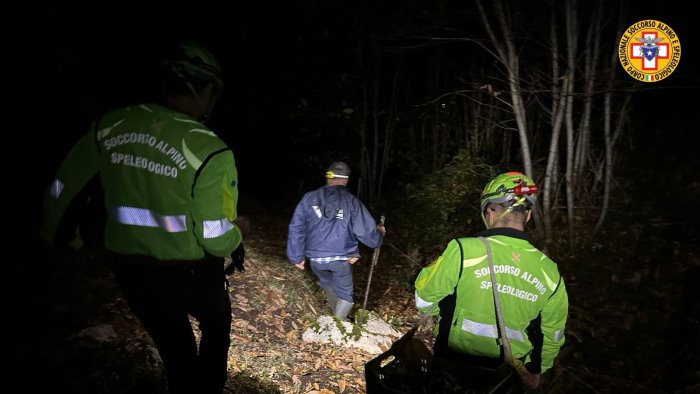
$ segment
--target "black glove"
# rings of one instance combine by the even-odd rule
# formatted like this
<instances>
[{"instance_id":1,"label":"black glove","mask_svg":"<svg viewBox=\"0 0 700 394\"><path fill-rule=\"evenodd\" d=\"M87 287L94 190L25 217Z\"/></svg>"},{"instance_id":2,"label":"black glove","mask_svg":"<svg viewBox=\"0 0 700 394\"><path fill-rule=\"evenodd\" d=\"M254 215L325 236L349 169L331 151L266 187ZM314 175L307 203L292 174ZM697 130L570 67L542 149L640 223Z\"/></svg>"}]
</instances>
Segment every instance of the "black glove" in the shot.
<instances>
[{"instance_id":1,"label":"black glove","mask_svg":"<svg viewBox=\"0 0 700 394\"><path fill-rule=\"evenodd\" d=\"M242 241L237 248L231 253L231 263L226 266L224 272L227 275L231 275L234 273L234 269L242 273L245 272L244 262L245 256L245 250Z\"/></svg>"}]
</instances>

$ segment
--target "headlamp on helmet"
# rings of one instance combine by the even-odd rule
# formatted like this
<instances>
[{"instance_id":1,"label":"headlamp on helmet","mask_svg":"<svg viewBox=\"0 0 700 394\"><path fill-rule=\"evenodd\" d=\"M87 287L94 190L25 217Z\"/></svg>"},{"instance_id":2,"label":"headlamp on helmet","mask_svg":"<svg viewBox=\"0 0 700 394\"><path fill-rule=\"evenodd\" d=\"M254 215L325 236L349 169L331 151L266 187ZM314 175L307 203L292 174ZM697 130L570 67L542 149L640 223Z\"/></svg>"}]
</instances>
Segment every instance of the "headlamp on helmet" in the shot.
<instances>
[{"instance_id":1,"label":"headlamp on helmet","mask_svg":"<svg viewBox=\"0 0 700 394\"><path fill-rule=\"evenodd\" d=\"M536 196L538 191L538 187L531 178L519 172L510 172L499 175L486 185L481 195L481 210L485 209L486 205L490 203L497 204L506 204L512 207L521 205L528 209L536 203Z\"/></svg>"},{"instance_id":2,"label":"headlamp on helmet","mask_svg":"<svg viewBox=\"0 0 700 394\"><path fill-rule=\"evenodd\" d=\"M488 204L498 204L506 208L498 217L495 222L499 222L504 216L510 212L524 212L530 210L535 204L538 187L531 178L519 172L510 172L499 175L486 185L481 195L480 203L483 222L489 227L484 212Z\"/></svg>"}]
</instances>

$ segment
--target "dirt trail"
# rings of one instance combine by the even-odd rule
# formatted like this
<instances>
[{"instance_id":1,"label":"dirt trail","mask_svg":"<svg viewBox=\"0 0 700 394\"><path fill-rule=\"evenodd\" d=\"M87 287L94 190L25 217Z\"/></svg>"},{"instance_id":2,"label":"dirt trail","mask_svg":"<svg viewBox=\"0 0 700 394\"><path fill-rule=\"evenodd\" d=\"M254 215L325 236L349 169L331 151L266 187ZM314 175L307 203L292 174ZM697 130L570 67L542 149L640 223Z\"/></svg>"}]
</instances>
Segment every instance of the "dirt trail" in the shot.
<instances>
[{"instance_id":1,"label":"dirt trail","mask_svg":"<svg viewBox=\"0 0 700 394\"><path fill-rule=\"evenodd\" d=\"M698 297L694 296L700 275L694 236L672 219L646 215L642 209L637 213L617 213L607 233L578 256L559 262L569 290L571 306L566 345L544 384L545 393L590 393L629 392L647 393L690 392L697 389L700 348L697 335ZM284 257L288 216L251 209L247 212L253 229L246 242L247 258L245 274L236 273L232 280L233 319L227 390L232 393L365 393L363 365L374 356L360 350L304 343L300 334L325 310L324 297L310 271L293 268ZM26 392L79 393L156 393L163 389L162 367L150 341L126 307L99 252L87 249L59 259L47 275L46 302L38 355L41 373L25 383ZM420 319L414 307L412 283L420 267L388 238L372 280L368 307L405 333ZM372 250L365 250L354 272L356 306L361 306ZM430 346L432 322L421 329L418 335ZM630 227L629 221L641 223Z\"/></svg>"}]
</instances>

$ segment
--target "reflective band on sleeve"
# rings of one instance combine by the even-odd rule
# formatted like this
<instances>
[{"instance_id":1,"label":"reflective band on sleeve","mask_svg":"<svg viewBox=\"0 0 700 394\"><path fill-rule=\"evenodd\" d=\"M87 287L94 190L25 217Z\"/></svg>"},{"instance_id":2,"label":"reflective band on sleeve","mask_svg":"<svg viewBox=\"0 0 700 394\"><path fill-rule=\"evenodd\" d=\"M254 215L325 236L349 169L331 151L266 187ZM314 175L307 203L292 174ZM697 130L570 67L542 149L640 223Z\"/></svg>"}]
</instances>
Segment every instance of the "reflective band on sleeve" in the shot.
<instances>
[{"instance_id":1,"label":"reflective band on sleeve","mask_svg":"<svg viewBox=\"0 0 700 394\"><path fill-rule=\"evenodd\" d=\"M564 330L556 330L554 333L554 340L555 342L559 342L560 340L564 338Z\"/></svg>"},{"instance_id":2,"label":"reflective band on sleeve","mask_svg":"<svg viewBox=\"0 0 700 394\"><path fill-rule=\"evenodd\" d=\"M493 338L498 338L498 333L497 326L493 325L475 322L464 318L461 327L463 331L466 331L475 335L488 337ZM521 332L512 329L506 326L506 334L509 339L514 340L524 341L524 338Z\"/></svg>"},{"instance_id":3,"label":"reflective band on sleeve","mask_svg":"<svg viewBox=\"0 0 700 394\"><path fill-rule=\"evenodd\" d=\"M207 220L203 221L203 235L205 239L214 238L220 236L233 229L233 226L231 222L224 218L225 219L213 220Z\"/></svg>"},{"instance_id":4,"label":"reflective band on sleeve","mask_svg":"<svg viewBox=\"0 0 700 394\"><path fill-rule=\"evenodd\" d=\"M432 303L422 299L422 298L418 296L417 291L415 294L415 299L416 307L421 309L424 308L430 307L434 304Z\"/></svg>"},{"instance_id":5,"label":"reflective band on sleeve","mask_svg":"<svg viewBox=\"0 0 700 394\"><path fill-rule=\"evenodd\" d=\"M158 228L171 233L182 232L187 231L186 219L186 215L162 215L147 209L122 206L110 206L110 214L114 221L122 224L147 227Z\"/></svg>"},{"instance_id":6,"label":"reflective band on sleeve","mask_svg":"<svg viewBox=\"0 0 700 394\"><path fill-rule=\"evenodd\" d=\"M64 185L60 180L56 179L52 184L50 188L50 194L54 199L58 199L64 187Z\"/></svg>"}]
</instances>

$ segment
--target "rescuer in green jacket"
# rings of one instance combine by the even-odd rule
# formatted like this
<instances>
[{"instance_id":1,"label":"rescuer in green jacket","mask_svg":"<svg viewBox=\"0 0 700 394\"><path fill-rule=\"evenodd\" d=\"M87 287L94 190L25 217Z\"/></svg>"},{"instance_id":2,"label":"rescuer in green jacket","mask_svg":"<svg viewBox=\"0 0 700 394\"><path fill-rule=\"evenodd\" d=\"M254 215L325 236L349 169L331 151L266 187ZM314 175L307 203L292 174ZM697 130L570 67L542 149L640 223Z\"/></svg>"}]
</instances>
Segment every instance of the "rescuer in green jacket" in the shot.
<instances>
[{"instance_id":1,"label":"rescuer in green jacket","mask_svg":"<svg viewBox=\"0 0 700 394\"><path fill-rule=\"evenodd\" d=\"M541 374L550 369L564 341L564 332L568 311L568 298L563 280L555 263L532 245L524 230L536 200L537 187L529 177L517 172L509 172L496 177L486 186L481 195L481 213L487 229L477 235L489 241L492 252L495 275L506 331L514 358L524 361L527 371L522 377L524 385L531 389L539 386ZM476 237L451 240L441 256L420 272L415 282L416 305L420 310L439 315L434 353L456 363L464 362L493 368L503 361L502 350L497 341L498 334L492 289L485 245Z\"/></svg>"},{"instance_id":2,"label":"rescuer in green jacket","mask_svg":"<svg viewBox=\"0 0 700 394\"><path fill-rule=\"evenodd\" d=\"M44 220L40 234L46 241L53 242L62 219L70 203L94 176L99 175L104 194L104 202L107 216L104 243L111 256L114 275L130 307L154 340L165 366L170 393L221 393L227 377L227 358L230 341L231 307L226 285L223 258L242 249L242 233L237 223L238 176L232 151L219 137L202 123L207 118L222 90L221 70L218 61L206 50L193 43L182 43L161 64L164 104L147 103L110 111L97 119L64 160L44 199ZM202 338L198 349L189 319L189 314L198 320Z\"/></svg>"}]
</instances>

